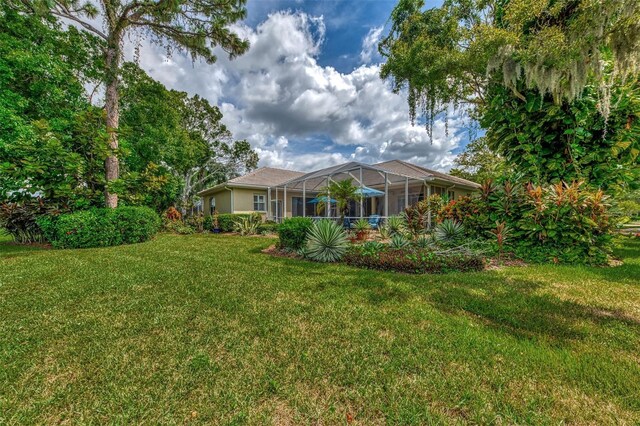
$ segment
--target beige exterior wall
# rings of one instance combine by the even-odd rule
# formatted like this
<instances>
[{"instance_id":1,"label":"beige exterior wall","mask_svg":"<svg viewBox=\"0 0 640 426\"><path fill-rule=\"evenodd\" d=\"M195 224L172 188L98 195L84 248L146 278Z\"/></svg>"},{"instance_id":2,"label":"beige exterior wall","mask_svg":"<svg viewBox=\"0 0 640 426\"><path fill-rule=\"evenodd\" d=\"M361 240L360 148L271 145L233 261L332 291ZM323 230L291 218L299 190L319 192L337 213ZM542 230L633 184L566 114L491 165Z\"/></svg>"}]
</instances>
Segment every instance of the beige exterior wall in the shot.
<instances>
[{"instance_id":1,"label":"beige exterior wall","mask_svg":"<svg viewBox=\"0 0 640 426\"><path fill-rule=\"evenodd\" d=\"M204 200L204 209L205 215L209 215L211 197L215 197L216 208L219 213L252 213L254 208L253 199L254 194L259 194L265 196L265 211L259 212L262 213L264 218L268 218L267 212L271 207L268 199L275 200L276 195L275 188L272 188L270 198L267 190L263 189L229 188L232 190L222 188L215 193L203 196ZM400 187L396 186L389 189L389 214L394 215L399 214L404 208L404 203L400 207L399 200L404 198L405 193L404 185ZM284 217L292 217L293 202L293 198L302 196L302 191L287 191L286 210ZM436 187L443 188L444 191L454 191L456 199L474 192L470 190L458 188L448 189L443 185L437 185L431 184L431 194L436 193L434 189ZM426 197L427 192L425 187L421 184L413 182L409 186L410 199L412 194L423 192ZM373 212L377 211L376 203L382 206L380 213L383 215L384 197L380 197L377 201L374 197L372 201ZM284 191L280 188L277 195L278 200L283 204L284 196ZM308 198L314 196L310 193L307 193ZM271 212L272 217L276 212ZM376 189L384 190L384 187Z\"/></svg>"},{"instance_id":2,"label":"beige exterior wall","mask_svg":"<svg viewBox=\"0 0 640 426\"><path fill-rule=\"evenodd\" d=\"M233 188L233 199L234 209L233 213L250 213L254 212L254 202L253 198L254 194L263 195L265 198L265 211L261 211L258 213L266 213L267 205L267 190L253 189Z\"/></svg>"},{"instance_id":3,"label":"beige exterior wall","mask_svg":"<svg viewBox=\"0 0 640 426\"><path fill-rule=\"evenodd\" d=\"M227 190L223 188L223 189L212 194L204 195L204 215L210 215L211 207L211 198L215 196L215 202L216 210L221 214L232 213L231 202L231 191Z\"/></svg>"}]
</instances>

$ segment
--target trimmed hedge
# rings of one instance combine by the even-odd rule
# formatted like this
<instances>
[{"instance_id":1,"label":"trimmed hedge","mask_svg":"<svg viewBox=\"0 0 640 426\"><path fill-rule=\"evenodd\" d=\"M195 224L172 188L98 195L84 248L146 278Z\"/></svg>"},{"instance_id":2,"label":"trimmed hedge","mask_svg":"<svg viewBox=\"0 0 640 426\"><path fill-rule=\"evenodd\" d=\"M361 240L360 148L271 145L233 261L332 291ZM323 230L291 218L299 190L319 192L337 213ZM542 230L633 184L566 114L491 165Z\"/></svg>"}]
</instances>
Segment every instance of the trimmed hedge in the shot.
<instances>
[{"instance_id":1,"label":"trimmed hedge","mask_svg":"<svg viewBox=\"0 0 640 426\"><path fill-rule=\"evenodd\" d=\"M264 222L266 223L261 223L258 227L258 232L264 234L278 233L279 226L280 225L274 222Z\"/></svg>"},{"instance_id":2,"label":"trimmed hedge","mask_svg":"<svg viewBox=\"0 0 640 426\"><path fill-rule=\"evenodd\" d=\"M439 254L429 250L416 248L396 249L388 248L375 252L367 251L354 246L343 258L343 262L349 265L363 268L419 274L428 273L441 273L455 271L465 272L470 271L478 271L484 269L484 260L481 256L473 254Z\"/></svg>"},{"instance_id":3,"label":"trimmed hedge","mask_svg":"<svg viewBox=\"0 0 640 426\"><path fill-rule=\"evenodd\" d=\"M288 218L283 221L278 228L279 243L279 247L283 249L294 250L299 250L304 247L307 232L313 223L312 219L304 217L291 217L293 218Z\"/></svg>"},{"instance_id":4,"label":"trimmed hedge","mask_svg":"<svg viewBox=\"0 0 640 426\"><path fill-rule=\"evenodd\" d=\"M115 209L94 209L55 216L45 216L37 220L38 224L42 230L45 237L55 248L79 248L102 247L136 243L147 241L157 233L161 225L161 220L158 214L150 208L144 207L122 207Z\"/></svg>"}]
</instances>

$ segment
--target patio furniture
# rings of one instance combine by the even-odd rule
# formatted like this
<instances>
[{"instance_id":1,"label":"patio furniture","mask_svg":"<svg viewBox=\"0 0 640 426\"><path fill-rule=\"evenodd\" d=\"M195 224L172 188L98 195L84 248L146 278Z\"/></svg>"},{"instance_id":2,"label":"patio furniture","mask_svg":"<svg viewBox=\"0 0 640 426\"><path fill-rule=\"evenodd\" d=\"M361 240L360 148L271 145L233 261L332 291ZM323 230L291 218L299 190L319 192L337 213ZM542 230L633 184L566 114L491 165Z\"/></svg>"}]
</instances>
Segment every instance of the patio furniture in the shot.
<instances>
[{"instance_id":1,"label":"patio furniture","mask_svg":"<svg viewBox=\"0 0 640 426\"><path fill-rule=\"evenodd\" d=\"M372 215L368 217L369 225L370 225L372 229L378 229L381 217L378 215Z\"/></svg>"}]
</instances>

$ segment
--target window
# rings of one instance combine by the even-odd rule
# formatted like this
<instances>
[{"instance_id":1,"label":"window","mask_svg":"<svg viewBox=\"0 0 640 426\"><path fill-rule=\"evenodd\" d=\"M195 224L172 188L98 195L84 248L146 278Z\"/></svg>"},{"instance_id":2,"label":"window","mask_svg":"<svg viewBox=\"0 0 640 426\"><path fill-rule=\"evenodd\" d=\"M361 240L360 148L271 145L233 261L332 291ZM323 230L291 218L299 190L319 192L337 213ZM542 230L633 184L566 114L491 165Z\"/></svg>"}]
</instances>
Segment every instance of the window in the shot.
<instances>
[{"instance_id":1,"label":"window","mask_svg":"<svg viewBox=\"0 0 640 426\"><path fill-rule=\"evenodd\" d=\"M216 202L215 197L210 197L210 213L213 214L215 212L216 208Z\"/></svg>"},{"instance_id":2,"label":"window","mask_svg":"<svg viewBox=\"0 0 640 426\"><path fill-rule=\"evenodd\" d=\"M455 198L455 192L453 191L448 191L448 196L449 200L454 200Z\"/></svg>"},{"instance_id":3,"label":"window","mask_svg":"<svg viewBox=\"0 0 640 426\"><path fill-rule=\"evenodd\" d=\"M266 211L265 204L265 195L255 194L253 196L253 210L256 211Z\"/></svg>"}]
</instances>

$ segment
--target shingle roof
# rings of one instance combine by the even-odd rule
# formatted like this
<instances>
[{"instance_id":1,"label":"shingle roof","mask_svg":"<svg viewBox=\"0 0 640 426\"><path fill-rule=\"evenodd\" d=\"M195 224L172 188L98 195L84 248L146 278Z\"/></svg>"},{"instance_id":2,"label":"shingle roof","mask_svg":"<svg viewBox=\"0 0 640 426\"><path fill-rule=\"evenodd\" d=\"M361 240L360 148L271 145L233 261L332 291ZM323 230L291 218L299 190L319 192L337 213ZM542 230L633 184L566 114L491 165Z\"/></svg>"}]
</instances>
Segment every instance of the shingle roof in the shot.
<instances>
[{"instance_id":1,"label":"shingle roof","mask_svg":"<svg viewBox=\"0 0 640 426\"><path fill-rule=\"evenodd\" d=\"M406 175L415 176L416 178L423 179L428 177L432 177L458 184L472 187L479 188L479 184L468 180L429 169L416 165L400 160L391 160L385 162L374 164L374 166L396 173L400 173Z\"/></svg>"},{"instance_id":2,"label":"shingle roof","mask_svg":"<svg viewBox=\"0 0 640 426\"><path fill-rule=\"evenodd\" d=\"M305 173L296 171L267 167L261 167L245 175L229 180L226 184L248 185L275 186L292 179L296 178L305 174Z\"/></svg>"}]
</instances>

